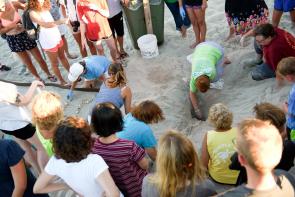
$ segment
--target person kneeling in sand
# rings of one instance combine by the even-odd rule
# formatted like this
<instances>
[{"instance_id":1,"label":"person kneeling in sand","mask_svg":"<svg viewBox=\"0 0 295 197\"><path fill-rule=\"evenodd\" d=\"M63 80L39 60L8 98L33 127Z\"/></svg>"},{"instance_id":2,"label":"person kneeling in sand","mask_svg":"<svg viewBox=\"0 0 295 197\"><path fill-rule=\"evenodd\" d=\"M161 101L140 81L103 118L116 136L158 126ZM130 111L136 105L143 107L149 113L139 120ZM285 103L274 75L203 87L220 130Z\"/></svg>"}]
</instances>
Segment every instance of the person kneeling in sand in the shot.
<instances>
[{"instance_id":1,"label":"person kneeling in sand","mask_svg":"<svg viewBox=\"0 0 295 197\"><path fill-rule=\"evenodd\" d=\"M72 83L71 87L67 95L67 99L69 100L73 100L74 96L74 95L73 91L76 86L77 82L78 82L80 77L86 78L85 79L85 83L84 87L93 87L94 85L94 80L99 79L99 78L103 80L103 75L108 69L111 63L105 56L99 56L95 55L93 56L87 57L82 60L82 61L75 63L71 66L69 71L68 78Z\"/></svg>"},{"instance_id":2,"label":"person kneeling in sand","mask_svg":"<svg viewBox=\"0 0 295 197\"><path fill-rule=\"evenodd\" d=\"M192 70L190 84L190 90L189 94L191 103L193 107L194 113L192 113L192 116L200 120L204 120L203 115L198 105L196 93L198 90L203 93L207 92L210 87L210 82L214 82L218 81L223 73L223 64L229 64L230 62L224 55L224 51L222 47L218 44L214 42L209 41L201 43L197 46L193 54L192 61Z\"/></svg>"}]
</instances>

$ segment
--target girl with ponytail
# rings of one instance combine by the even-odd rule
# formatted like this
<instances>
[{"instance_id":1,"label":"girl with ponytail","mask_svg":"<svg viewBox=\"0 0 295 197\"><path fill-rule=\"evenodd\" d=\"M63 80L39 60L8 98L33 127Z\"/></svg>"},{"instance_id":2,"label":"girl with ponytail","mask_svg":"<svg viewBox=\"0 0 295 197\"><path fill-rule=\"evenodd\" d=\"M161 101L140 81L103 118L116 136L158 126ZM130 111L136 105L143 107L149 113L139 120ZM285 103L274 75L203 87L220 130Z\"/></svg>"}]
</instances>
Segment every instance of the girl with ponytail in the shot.
<instances>
[{"instance_id":1,"label":"girl with ponytail","mask_svg":"<svg viewBox=\"0 0 295 197\"><path fill-rule=\"evenodd\" d=\"M96 96L95 100L95 104L106 102L110 102L114 104L116 107L121 108L124 104L125 112L126 114L130 112L131 110L131 103L132 95L131 90L129 86L127 86L127 79L123 68L121 64L116 63L109 65L108 71L108 75L109 75L101 86L100 90Z\"/></svg>"}]
</instances>

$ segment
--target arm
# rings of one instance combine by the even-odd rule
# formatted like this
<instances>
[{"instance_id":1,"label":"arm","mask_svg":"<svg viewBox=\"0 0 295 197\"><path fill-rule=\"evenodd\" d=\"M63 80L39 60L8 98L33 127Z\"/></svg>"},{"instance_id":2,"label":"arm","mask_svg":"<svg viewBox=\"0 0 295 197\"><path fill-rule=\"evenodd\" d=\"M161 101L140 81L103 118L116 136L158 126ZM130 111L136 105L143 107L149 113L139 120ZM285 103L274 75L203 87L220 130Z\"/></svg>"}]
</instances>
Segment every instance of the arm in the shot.
<instances>
[{"instance_id":1,"label":"arm","mask_svg":"<svg viewBox=\"0 0 295 197\"><path fill-rule=\"evenodd\" d=\"M131 109L132 93L130 87L126 86L122 89L122 93L121 93L124 100L125 115L126 114L128 114L131 110Z\"/></svg>"},{"instance_id":2,"label":"arm","mask_svg":"<svg viewBox=\"0 0 295 197\"><path fill-rule=\"evenodd\" d=\"M207 147L207 133L206 133L203 139L202 146L202 152L201 156L204 167L208 169L209 159L210 158Z\"/></svg>"},{"instance_id":3,"label":"arm","mask_svg":"<svg viewBox=\"0 0 295 197\"><path fill-rule=\"evenodd\" d=\"M72 92L75 88L78 82L76 81L72 82L72 84L70 89Z\"/></svg>"},{"instance_id":4,"label":"arm","mask_svg":"<svg viewBox=\"0 0 295 197\"><path fill-rule=\"evenodd\" d=\"M156 160L157 152L156 148L152 147L154 148L145 148L146 153L148 154L150 158L154 161Z\"/></svg>"},{"instance_id":5,"label":"arm","mask_svg":"<svg viewBox=\"0 0 295 197\"><path fill-rule=\"evenodd\" d=\"M67 18L68 17L67 14L65 5L61 4L61 11L64 18Z\"/></svg>"},{"instance_id":6,"label":"arm","mask_svg":"<svg viewBox=\"0 0 295 197\"><path fill-rule=\"evenodd\" d=\"M85 35L86 31L86 25L81 19L80 22L80 26L81 36L81 40L82 48L85 49L87 43Z\"/></svg>"},{"instance_id":7,"label":"arm","mask_svg":"<svg viewBox=\"0 0 295 197\"><path fill-rule=\"evenodd\" d=\"M109 10L108 9L104 9L100 7L96 4L91 3L90 5L89 3L89 7L90 9L98 12L103 16L107 18L109 17Z\"/></svg>"},{"instance_id":8,"label":"arm","mask_svg":"<svg viewBox=\"0 0 295 197\"><path fill-rule=\"evenodd\" d=\"M194 109L197 109L198 107L197 97L195 93L191 91L189 93L190 100L192 105Z\"/></svg>"},{"instance_id":9,"label":"arm","mask_svg":"<svg viewBox=\"0 0 295 197\"><path fill-rule=\"evenodd\" d=\"M62 19L52 22L45 22L43 21L38 13L34 11L30 11L30 17L32 21L33 22L34 22L45 28L51 28L56 26L59 25L66 23L66 21L69 19Z\"/></svg>"},{"instance_id":10,"label":"arm","mask_svg":"<svg viewBox=\"0 0 295 197\"><path fill-rule=\"evenodd\" d=\"M17 23L13 23L9 25L10 26L5 27L4 28L1 23L0 27L0 34L4 34L12 30L13 29L14 29L19 25Z\"/></svg>"},{"instance_id":11,"label":"arm","mask_svg":"<svg viewBox=\"0 0 295 197\"><path fill-rule=\"evenodd\" d=\"M12 1L12 3L15 9L18 10L19 9L24 10L26 8L26 4L18 1Z\"/></svg>"},{"instance_id":12,"label":"arm","mask_svg":"<svg viewBox=\"0 0 295 197\"><path fill-rule=\"evenodd\" d=\"M20 160L17 164L11 167L10 168L14 183L14 189L12 195L12 197L22 197L26 189L27 185L27 178L26 171L25 167L24 162L23 160Z\"/></svg>"},{"instance_id":13,"label":"arm","mask_svg":"<svg viewBox=\"0 0 295 197\"><path fill-rule=\"evenodd\" d=\"M24 96L23 95L19 95L19 102L14 104L18 105L27 105L32 99L34 95L35 91L38 86L43 87L44 87L44 84L42 82L35 80L37 81L33 81L31 85Z\"/></svg>"},{"instance_id":14,"label":"arm","mask_svg":"<svg viewBox=\"0 0 295 197\"><path fill-rule=\"evenodd\" d=\"M179 8L183 7L183 1L182 0L178 0Z\"/></svg>"},{"instance_id":15,"label":"arm","mask_svg":"<svg viewBox=\"0 0 295 197\"><path fill-rule=\"evenodd\" d=\"M202 3L202 10L204 10L208 7L207 2L207 0L203 0Z\"/></svg>"},{"instance_id":16,"label":"arm","mask_svg":"<svg viewBox=\"0 0 295 197\"><path fill-rule=\"evenodd\" d=\"M113 180L109 172L109 170L105 170L96 178L96 182L101 186L105 193L105 196L108 197L119 197L120 195L119 189L118 189Z\"/></svg>"},{"instance_id":17,"label":"arm","mask_svg":"<svg viewBox=\"0 0 295 197\"><path fill-rule=\"evenodd\" d=\"M35 193L47 193L56 191L61 190L68 189L69 187L64 183L54 183L50 182L56 177L51 175L50 175L44 171L43 171L39 177L38 178L34 186L33 191Z\"/></svg>"},{"instance_id":18,"label":"arm","mask_svg":"<svg viewBox=\"0 0 295 197\"><path fill-rule=\"evenodd\" d=\"M148 159L144 157L142 159L137 162L137 163L142 169L147 170L149 165Z\"/></svg>"}]
</instances>

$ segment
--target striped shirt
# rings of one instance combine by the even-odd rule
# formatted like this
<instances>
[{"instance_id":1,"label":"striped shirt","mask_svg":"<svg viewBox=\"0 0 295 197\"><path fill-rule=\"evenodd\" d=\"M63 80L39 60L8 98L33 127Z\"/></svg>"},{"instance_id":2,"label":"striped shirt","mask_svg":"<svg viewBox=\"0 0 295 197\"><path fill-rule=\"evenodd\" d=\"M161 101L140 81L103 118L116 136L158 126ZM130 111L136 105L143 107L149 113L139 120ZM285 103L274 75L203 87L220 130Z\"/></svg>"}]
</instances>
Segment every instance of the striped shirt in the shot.
<instances>
[{"instance_id":1,"label":"striped shirt","mask_svg":"<svg viewBox=\"0 0 295 197\"><path fill-rule=\"evenodd\" d=\"M116 184L123 194L128 197L140 197L141 195L142 182L147 173L147 171L141 168L137 163L138 162L145 157L145 151L135 143L135 142L123 139L119 139L113 143L107 144L102 143L99 139L96 139L93 147L92 152L101 156L105 161L109 167L109 170Z\"/></svg>"}]
</instances>

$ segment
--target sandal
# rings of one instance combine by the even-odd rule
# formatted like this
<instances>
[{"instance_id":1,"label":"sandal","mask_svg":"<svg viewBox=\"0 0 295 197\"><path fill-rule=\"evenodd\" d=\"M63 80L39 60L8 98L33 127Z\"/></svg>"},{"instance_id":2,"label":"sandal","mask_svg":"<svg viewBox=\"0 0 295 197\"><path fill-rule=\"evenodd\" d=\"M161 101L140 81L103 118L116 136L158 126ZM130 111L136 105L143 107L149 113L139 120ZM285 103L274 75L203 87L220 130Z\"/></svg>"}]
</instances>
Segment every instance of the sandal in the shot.
<instances>
[{"instance_id":1,"label":"sandal","mask_svg":"<svg viewBox=\"0 0 295 197\"><path fill-rule=\"evenodd\" d=\"M127 57L129 57L129 55L124 51L120 53L120 58L123 59Z\"/></svg>"},{"instance_id":2,"label":"sandal","mask_svg":"<svg viewBox=\"0 0 295 197\"><path fill-rule=\"evenodd\" d=\"M11 69L12 68L5 65L0 64L0 71L10 71Z\"/></svg>"},{"instance_id":3,"label":"sandal","mask_svg":"<svg viewBox=\"0 0 295 197\"><path fill-rule=\"evenodd\" d=\"M46 78L51 82L57 82L57 78L53 75L51 75Z\"/></svg>"}]
</instances>

